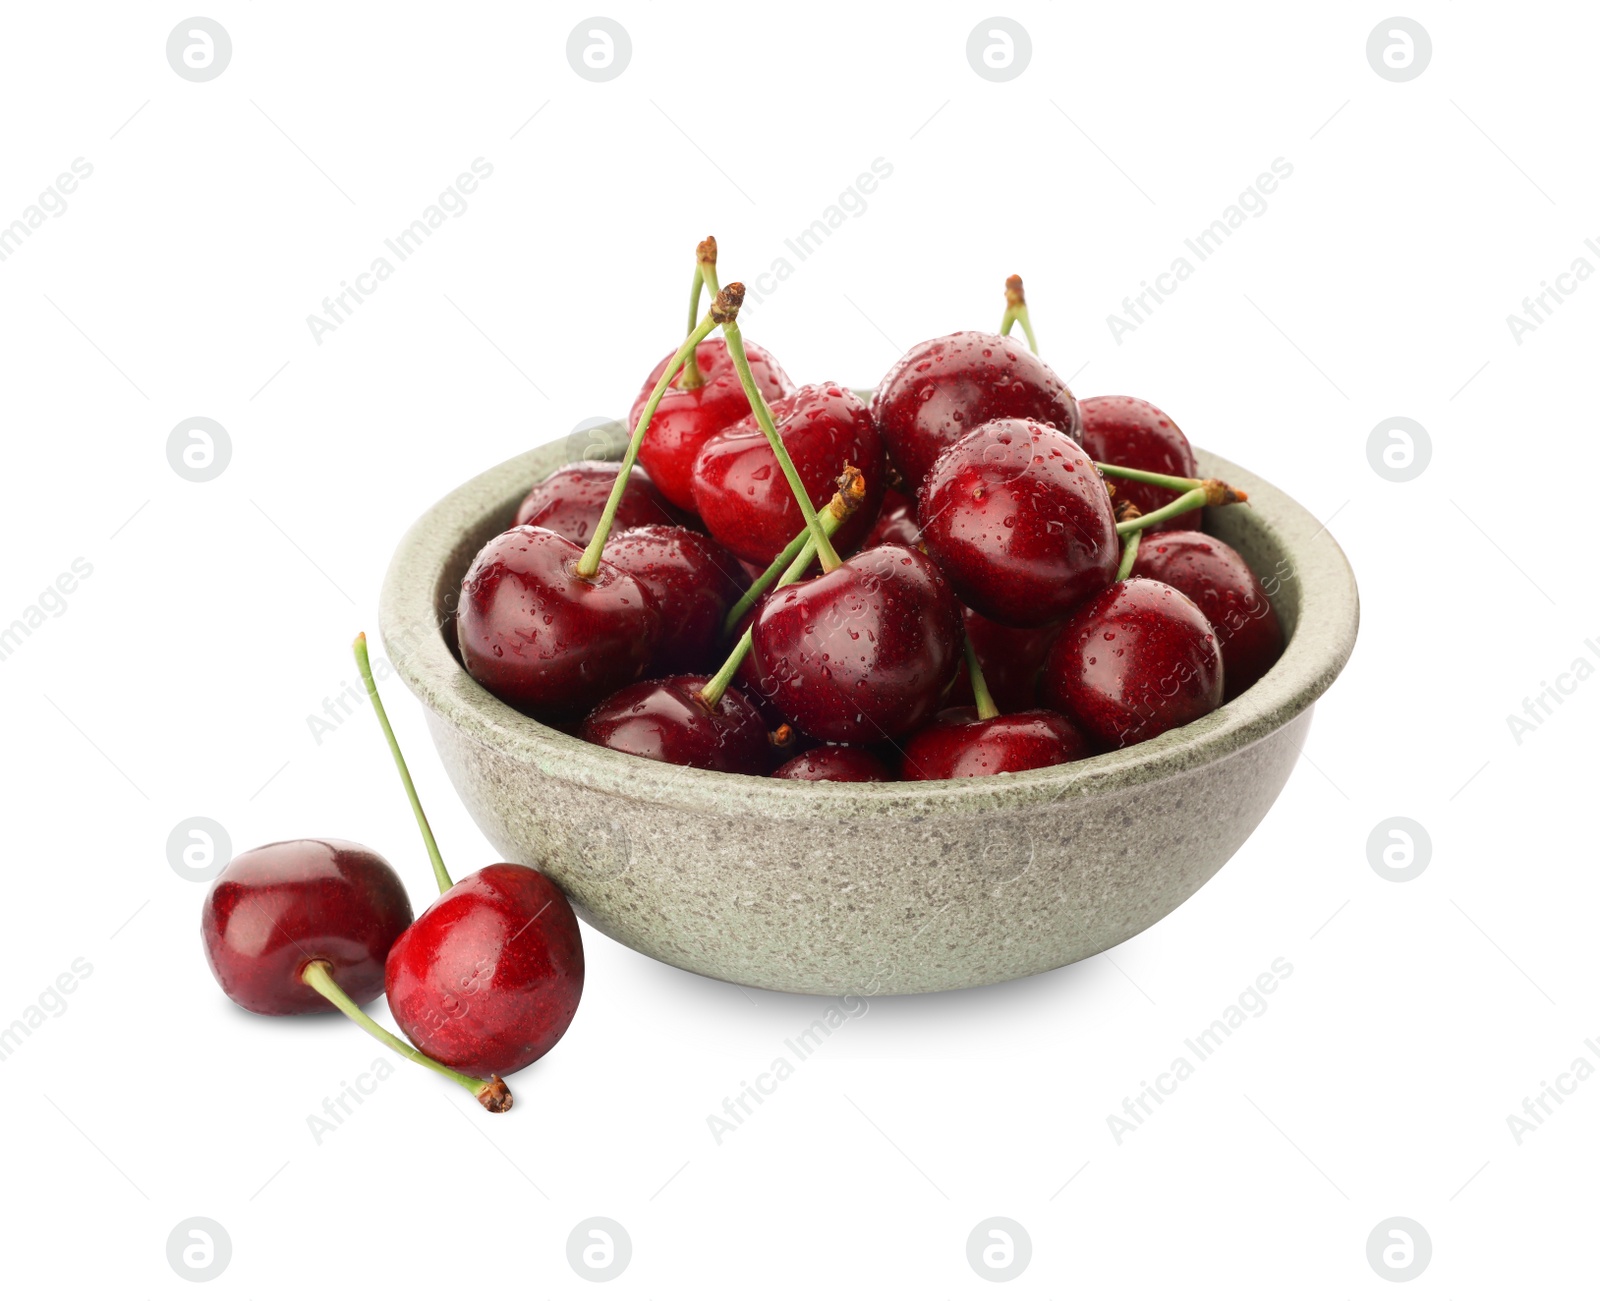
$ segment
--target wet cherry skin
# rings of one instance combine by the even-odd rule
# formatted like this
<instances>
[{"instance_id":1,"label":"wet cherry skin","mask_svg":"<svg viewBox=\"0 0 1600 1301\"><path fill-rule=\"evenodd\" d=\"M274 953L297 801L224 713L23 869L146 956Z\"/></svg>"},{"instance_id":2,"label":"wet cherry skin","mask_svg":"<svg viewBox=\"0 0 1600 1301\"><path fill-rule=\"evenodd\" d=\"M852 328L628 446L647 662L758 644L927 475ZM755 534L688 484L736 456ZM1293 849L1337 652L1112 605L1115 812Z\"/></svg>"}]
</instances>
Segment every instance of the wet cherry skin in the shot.
<instances>
[{"instance_id":1,"label":"wet cherry skin","mask_svg":"<svg viewBox=\"0 0 1600 1301\"><path fill-rule=\"evenodd\" d=\"M695 508L692 487L694 460L705 440L752 414L724 340L719 337L699 343L695 357L705 384L693 389L682 389L675 383L667 388L655 412L640 449L639 460L667 500L684 511ZM789 393L794 386L775 359L760 346L745 340L745 351L758 389L769 403ZM650 394L672 356L670 352L652 369L633 404L628 420L629 430L636 426Z\"/></svg>"},{"instance_id":2,"label":"wet cherry skin","mask_svg":"<svg viewBox=\"0 0 1600 1301\"><path fill-rule=\"evenodd\" d=\"M1183 593L1198 605L1216 632L1224 666L1225 700L1232 700L1259 680L1276 661L1284 646L1282 627L1263 584L1236 550L1220 540L1196 531L1164 530L1143 536L1132 575L1161 581Z\"/></svg>"},{"instance_id":3,"label":"wet cherry skin","mask_svg":"<svg viewBox=\"0 0 1600 1301\"><path fill-rule=\"evenodd\" d=\"M872 751L857 746L826 744L810 749L788 760L771 773L773 778L808 781L859 782L878 782L894 780L894 776L887 764Z\"/></svg>"},{"instance_id":4,"label":"wet cherry skin","mask_svg":"<svg viewBox=\"0 0 1600 1301\"><path fill-rule=\"evenodd\" d=\"M1037 627L1064 617L1078 603L1113 580L1121 554L1110 497L1088 454L1074 441L1051 427L1027 420L999 419L979 427L944 452L923 486L918 511L925 546L965 603L989 619L1014 627Z\"/></svg>"},{"instance_id":5,"label":"wet cherry skin","mask_svg":"<svg viewBox=\"0 0 1600 1301\"><path fill-rule=\"evenodd\" d=\"M463 580L456 620L457 641L465 669L478 683L510 705L538 717L556 719L581 715L606 695L641 676L655 654L660 622L643 583L602 559L593 578L580 580L574 571L584 548L546 529L520 525L490 540L475 558Z\"/></svg>"},{"instance_id":6,"label":"wet cherry skin","mask_svg":"<svg viewBox=\"0 0 1600 1301\"><path fill-rule=\"evenodd\" d=\"M1114 749L1134 744L1188 723L1216 709L1223 699L1223 670L1216 634L1198 606L1176 589L1148 578L1132 578L1116 583L1083 603L1065 622L1049 650L1041 677L1044 704L1067 715L1101 747Z\"/></svg>"},{"instance_id":7,"label":"wet cherry skin","mask_svg":"<svg viewBox=\"0 0 1600 1301\"><path fill-rule=\"evenodd\" d=\"M954 708L941 711L934 722L905 741L900 772L902 780L937 780L985 776L1047 767L1090 756L1098 748L1065 716L1047 709L1032 709L981 720L973 708Z\"/></svg>"},{"instance_id":8,"label":"wet cherry skin","mask_svg":"<svg viewBox=\"0 0 1600 1301\"><path fill-rule=\"evenodd\" d=\"M806 526L790 486L754 416L750 416L705 441L694 463L693 480L694 507L710 533L744 560L766 566ZM775 426L814 507L821 509L834 495L839 477L847 463L863 471L867 495L853 517L844 523L832 540L840 554L849 554L865 536L877 514L886 486L886 456L867 405L848 388L834 383L806 385L770 404Z\"/></svg>"},{"instance_id":9,"label":"wet cherry skin","mask_svg":"<svg viewBox=\"0 0 1600 1301\"><path fill-rule=\"evenodd\" d=\"M440 895L393 945L386 964L388 1004L403 1032L423 1052L452 1068L476 1076L507 1075L542 1057L562 1037L576 1013L584 981L584 955L577 920L562 891L547 877L529 867L500 863L471 874Z\"/></svg>"},{"instance_id":10,"label":"wet cherry skin","mask_svg":"<svg viewBox=\"0 0 1600 1301\"><path fill-rule=\"evenodd\" d=\"M1006 416L1048 424L1075 439L1079 426L1078 406L1065 382L1017 340L977 331L965 331L920 343L896 362L875 391L871 410L890 455L913 495L919 489L941 452L983 423Z\"/></svg>"},{"instance_id":11,"label":"wet cherry skin","mask_svg":"<svg viewBox=\"0 0 1600 1301\"><path fill-rule=\"evenodd\" d=\"M514 524L543 527L583 546L589 543L618 475L618 464L599 461L578 461L558 468L533 488L518 508ZM613 523L614 530L653 524L669 524L673 522L669 509L646 472L635 466L631 472Z\"/></svg>"},{"instance_id":12,"label":"wet cherry skin","mask_svg":"<svg viewBox=\"0 0 1600 1301\"><path fill-rule=\"evenodd\" d=\"M727 688L713 711L696 694L710 679L703 675L683 675L637 683L621 690L601 702L585 718L580 735L590 743L648 759L712 771L765 775L772 766L772 751L767 726L758 710L736 687Z\"/></svg>"},{"instance_id":13,"label":"wet cherry skin","mask_svg":"<svg viewBox=\"0 0 1600 1301\"><path fill-rule=\"evenodd\" d=\"M393 944L412 922L412 907L396 872L380 855L358 844L335 839L301 839L264 845L237 855L211 884L202 911L202 939L213 974L228 997L250 1011L270 1016L333 1011L332 1005L299 977L312 960L327 961L334 979L357 1004L367 1004L384 992L384 965Z\"/></svg>"},{"instance_id":14,"label":"wet cherry skin","mask_svg":"<svg viewBox=\"0 0 1600 1301\"><path fill-rule=\"evenodd\" d=\"M1152 403L1128 396L1101 396L1079 400L1082 423L1081 446L1098 462L1181 477L1197 478L1196 461L1189 441L1174 421ZM1131 501L1145 514L1173 500L1178 494L1171 490L1115 478L1117 501ZM1167 528L1200 529L1202 512L1197 510L1180 515L1162 525Z\"/></svg>"},{"instance_id":15,"label":"wet cherry skin","mask_svg":"<svg viewBox=\"0 0 1600 1301\"><path fill-rule=\"evenodd\" d=\"M715 540L680 526L649 525L610 534L603 551L606 561L635 578L647 591L661 624L651 672L663 675L701 670L714 662L722 640L722 622L749 584L739 561Z\"/></svg>"},{"instance_id":16,"label":"wet cherry skin","mask_svg":"<svg viewBox=\"0 0 1600 1301\"><path fill-rule=\"evenodd\" d=\"M856 555L831 572L776 590L759 606L752 626L751 674L762 694L803 733L824 741L873 743L914 730L933 714L960 661L962 628L959 603L933 563L919 551L887 544Z\"/></svg>"}]
</instances>

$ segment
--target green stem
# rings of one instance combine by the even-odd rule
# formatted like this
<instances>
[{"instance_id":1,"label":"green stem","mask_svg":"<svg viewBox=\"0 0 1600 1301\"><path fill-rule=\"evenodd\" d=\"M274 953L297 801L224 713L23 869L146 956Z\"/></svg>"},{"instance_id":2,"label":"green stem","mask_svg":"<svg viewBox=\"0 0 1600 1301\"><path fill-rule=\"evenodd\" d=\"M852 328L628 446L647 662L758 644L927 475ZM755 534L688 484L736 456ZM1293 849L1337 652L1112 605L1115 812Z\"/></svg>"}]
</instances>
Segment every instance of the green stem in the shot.
<instances>
[{"instance_id":1,"label":"green stem","mask_svg":"<svg viewBox=\"0 0 1600 1301\"><path fill-rule=\"evenodd\" d=\"M1103 463L1096 462L1096 467L1104 475L1125 479L1178 492L1185 492L1204 486L1204 481L1199 479L1174 476Z\"/></svg>"},{"instance_id":2,"label":"green stem","mask_svg":"<svg viewBox=\"0 0 1600 1301\"><path fill-rule=\"evenodd\" d=\"M816 541L816 550L825 572L830 572L842 563L820 521L798 472L780 438L770 410L753 377L736 321L730 318L722 326L729 350L751 408L787 480L807 526Z\"/></svg>"},{"instance_id":3,"label":"green stem","mask_svg":"<svg viewBox=\"0 0 1600 1301\"><path fill-rule=\"evenodd\" d=\"M703 280L711 296L715 297L720 291L717 269L718 246L714 236L709 236L697 246L697 264Z\"/></svg>"},{"instance_id":4,"label":"green stem","mask_svg":"<svg viewBox=\"0 0 1600 1301\"><path fill-rule=\"evenodd\" d=\"M752 629L747 627L724 663L697 695L709 709L715 709L752 645ZM776 587L783 587L799 580L809 568L817 553L816 544L808 530L796 537L797 549L777 580ZM820 526L825 536L831 536L853 512L853 505L840 509L841 496L837 495L822 516ZM760 590L752 597L747 593L751 605L760 596Z\"/></svg>"},{"instance_id":5,"label":"green stem","mask_svg":"<svg viewBox=\"0 0 1600 1301\"><path fill-rule=\"evenodd\" d=\"M805 528L777 555L762 574L758 576L725 618L722 632L724 636L731 634L745 615L790 566L811 539L810 528ZM842 521L859 508L865 496L866 487L865 478L856 468L847 464L838 481L838 491L822 515L824 528L831 538Z\"/></svg>"},{"instance_id":6,"label":"green stem","mask_svg":"<svg viewBox=\"0 0 1600 1301\"><path fill-rule=\"evenodd\" d=\"M968 636L964 636L964 655L979 720L988 720L998 716L1000 712L988 688L973 644Z\"/></svg>"},{"instance_id":7,"label":"green stem","mask_svg":"<svg viewBox=\"0 0 1600 1301\"><path fill-rule=\"evenodd\" d=\"M1142 535L1142 528L1136 528L1125 536L1121 560L1114 581L1124 581L1130 576L1136 561L1138 549ZM1141 516L1136 522L1142 522L1146 517Z\"/></svg>"},{"instance_id":8,"label":"green stem","mask_svg":"<svg viewBox=\"0 0 1600 1301\"><path fill-rule=\"evenodd\" d=\"M695 327L663 370L648 399L633 432L611 492L590 542L574 568L575 575L582 579L592 578L598 571L603 549L628 482L645 433L665 392L676 374L701 341L711 333L717 324L713 316L717 306L714 302L712 309Z\"/></svg>"},{"instance_id":9,"label":"green stem","mask_svg":"<svg viewBox=\"0 0 1600 1301\"><path fill-rule=\"evenodd\" d=\"M742 634L725 663L697 694L706 708L714 711L736 675L739 667L753 645L752 631L748 627ZM814 557L814 549L808 540L807 549Z\"/></svg>"},{"instance_id":10,"label":"green stem","mask_svg":"<svg viewBox=\"0 0 1600 1301\"><path fill-rule=\"evenodd\" d=\"M422 807L406 763L380 697L370 664L365 633L359 633L353 645L356 660L370 700L380 723L426 846L441 893L451 889L453 885Z\"/></svg>"},{"instance_id":11,"label":"green stem","mask_svg":"<svg viewBox=\"0 0 1600 1301\"><path fill-rule=\"evenodd\" d=\"M1020 323L1031 351L1038 355L1038 348L1024 296L1022 282L1019 276L1013 275L1006 280L1006 295L1007 307L1002 319L1000 332L1002 336L1009 336L1013 323Z\"/></svg>"},{"instance_id":12,"label":"green stem","mask_svg":"<svg viewBox=\"0 0 1600 1301\"><path fill-rule=\"evenodd\" d=\"M1153 525L1175 517L1188 511L1206 506L1210 498L1210 490L1203 486L1182 494L1166 505L1116 524L1116 532L1122 536L1141 532Z\"/></svg>"},{"instance_id":13,"label":"green stem","mask_svg":"<svg viewBox=\"0 0 1600 1301\"><path fill-rule=\"evenodd\" d=\"M732 608L724 621L723 636L730 634L743 617L786 570L807 544L811 543L812 555L816 553L809 529L803 529L768 566Z\"/></svg>"},{"instance_id":14,"label":"green stem","mask_svg":"<svg viewBox=\"0 0 1600 1301\"><path fill-rule=\"evenodd\" d=\"M699 306L703 284L703 275L701 267L697 264L693 277L686 333L693 333L699 318ZM704 379L698 367L695 351L691 350L677 381L678 387L682 389L693 389L703 386Z\"/></svg>"},{"instance_id":15,"label":"green stem","mask_svg":"<svg viewBox=\"0 0 1600 1301\"><path fill-rule=\"evenodd\" d=\"M1014 312L1008 312L1001 333L1009 336L1012 321L1021 325L1031 351L1038 355L1038 346L1026 305L1017 308Z\"/></svg>"},{"instance_id":16,"label":"green stem","mask_svg":"<svg viewBox=\"0 0 1600 1301\"><path fill-rule=\"evenodd\" d=\"M302 970L300 979L373 1037L401 1055L450 1079L469 1091L488 1111L499 1112L509 1110L512 1104L511 1092L497 1074L486 1081L465 1075L429 1057L373 1020L347 995L334 978L329 962L319 959L311 962Z\"/></svg>"}]
</instances>

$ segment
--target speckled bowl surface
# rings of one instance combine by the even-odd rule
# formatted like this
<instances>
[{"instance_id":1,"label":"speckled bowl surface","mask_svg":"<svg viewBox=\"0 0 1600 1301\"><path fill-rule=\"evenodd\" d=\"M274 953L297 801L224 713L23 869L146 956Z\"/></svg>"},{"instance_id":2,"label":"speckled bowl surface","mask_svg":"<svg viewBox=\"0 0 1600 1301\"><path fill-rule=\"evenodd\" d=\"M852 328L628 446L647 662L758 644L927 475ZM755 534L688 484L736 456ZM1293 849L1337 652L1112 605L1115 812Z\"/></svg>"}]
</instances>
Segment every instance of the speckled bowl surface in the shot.
<instances>
[{"instance_id":1,"label":"speckled bowl surface","mask_svg":"<svg viewBox=\"0 0 1600 1301\"><path fill-rule=\"evenodd\" d=\"M1343 669L1358 631L1355 579L1341 550L1313 516L1272 486L1219 457L1197 450L1202 475L1221 477L1249 492L1251 505L1207 512L1206 528L1236 547L1268 586L1289 640L1284 655L1260 683L1207 717L1125 750L1043 770L943 782L856 784L786 781L681 769L588 745L520 714L474 683L455 658L450 621L460 582L478 548L507 526L529 486L569 459L621 451L623 430L610 426L583 434L589 445L574 451L568 439L511 459L452 491L417 521L398 546L383 587L379 624L390 660L422 705L443 763L476 822L505 859L539 868L561 883L581 916L612 938L672 965L741 984L815 994L928 992L998 983L1079 961L1128 939L1172 911L1223 866L1263 818L1286 781L1309 729L1313 705Z\"/></svg>"}]
</instances>

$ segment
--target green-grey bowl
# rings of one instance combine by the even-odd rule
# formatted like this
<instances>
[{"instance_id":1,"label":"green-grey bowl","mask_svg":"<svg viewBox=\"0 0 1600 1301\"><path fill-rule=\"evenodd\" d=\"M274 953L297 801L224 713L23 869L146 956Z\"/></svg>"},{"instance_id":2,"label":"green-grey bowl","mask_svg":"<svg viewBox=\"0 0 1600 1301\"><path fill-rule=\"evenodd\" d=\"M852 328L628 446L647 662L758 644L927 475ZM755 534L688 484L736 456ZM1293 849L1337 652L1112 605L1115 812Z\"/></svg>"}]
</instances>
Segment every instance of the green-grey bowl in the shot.
<instances>
[{"instance_id":1,"label":"green-grey bowl","mask_svg":"<svg viewBox=\"0 0 1600 1301\"><path fill-rule=\"evenodd\" d=\"M480 546L506 527L530 485L576 455L619 455L624 431L613 426L584 432L585 448L556 443L511 459L450 492L409 529L392 559L381 596L380 625L391 662L424 707L435 744L459 794L486 836L506 859L539 868L562 884L580 915L612 938L671 965L740 984L814 994L930 992L984 985L1042 972L1092 956L1137 934L1177 907L1222 867L1261 821L1282 788L1306 739L1314 704L1346 664L1358 630L1355 579L1340 548L1313 516L1277 489L1220 457L1197 451L1201 471L1248 490L1251 505L1207 512L1207 529L1237 548L1266 583L1287 633L1286 651L1266 676L1238 698L1194 723L1120 751L1048 769L953 781L871 784L783 781L678 768L594 747L520 714L471 680L455 657L450 621L462 577Z\"/></svg>"}]
</instances>

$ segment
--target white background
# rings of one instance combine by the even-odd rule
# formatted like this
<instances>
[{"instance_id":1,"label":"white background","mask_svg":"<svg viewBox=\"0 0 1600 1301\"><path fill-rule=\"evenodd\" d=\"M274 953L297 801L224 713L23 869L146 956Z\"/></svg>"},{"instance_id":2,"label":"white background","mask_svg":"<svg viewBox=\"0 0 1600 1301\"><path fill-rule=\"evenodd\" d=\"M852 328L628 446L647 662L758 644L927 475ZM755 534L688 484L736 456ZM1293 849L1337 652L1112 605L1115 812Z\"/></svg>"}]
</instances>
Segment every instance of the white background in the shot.
<instances>
[{"instance_id":1,"label":"white background","mask_svg":"<svg viewBox=\"0 0 1600 1301\"><path fill-rule=\"evenodd\" d=\"M1432 63L1411 82L1383 80L1365 57L1381 6L1008 5L1033 42L1025 73L1003 84L979 78L964 53L983 6L610 4L633 44L625 73L604 84L580 79L565 54L582 6L215 5L234 54L215 81L184 81L164 57L178 7L8 5L0 54L0 224L11 222L81 156L94 174L0 266L5 456L0 626L24 612L80 556L94 572L0 667L9 866L0 1025L82 957L94 972L0 1067L8 1138L4 1278L57 1294L191 1296L164 1244L187 1216L223 1224L233 1259L205 1296L592 1295L565 1255L572 1226L599 1214L624 1225L634 1254L607 1296L989 1295L965 1254L971 1228L993 1215L1020 1222L1033 1245L1014 1295L1391 1296L1365 1254L1369 1232L1392 1215L1424 1225L1433 1260L1405 1295L1464 1298L1590 1290L1600 1083L1589 1079L1519 1145L1505 1117L1595 1048L1594 678L1518 744L1505 719L1581 657L1600 668L1592 500L1597 284L1586 282L1519 344L1505 318L1600 239L1593 8L1426 3L1406 11L1432 35ZM1004 275L1023 273L1044 353L1080 394L1137 393L1331 522L1361 581L1364 625L1353 662L1319 707L1304 761L1261 828L1218 877L1171 917L1108 955L1004 988L872 1002L719 1146L706 1123L826 1002L740 989L665 968L588 931L586 999L564 1043L515 1081L516 1111L488 1117L443 1081L404 1065L319 1145L306 1120L382 1052L338 1017L266 1022L233 1009L207 975L196 930L203 890L168 867L167 834L191 815L220 821L237 849L293 835L342 835L385 852L423 906L431 878L369 712L315 742L305 719L355 677L348 653L402 529L448 487L591 416L624 412L647 368L679 338L694 242L715 232L725 279L751 279L787 254L795 270L744 322L797 379L870 384L919 339L998 321ZM305 320L480 156L494 171L446 227L319 345ZM1237 1035L1119 1146L1106 1121L1277 957L1294 973ZM1215 256L1120 344L1105 320L1280 157L1294 172ZM495 857L450 792L412 701L394 687L390 703L443 846L458 875ZM233 441L227 471L196 485L168 467L167 434L193 415L219 420ZM1368 464L1368 433L1397 414L1429 430L1433 459L1412 482L1389 483ZM1367 836L1392 815L1418 820L1433 840L1428 870L1398 885L1369 866ZM893 175L803 264L784 247L880 157Z\"/></svg>"}]
</instances>

